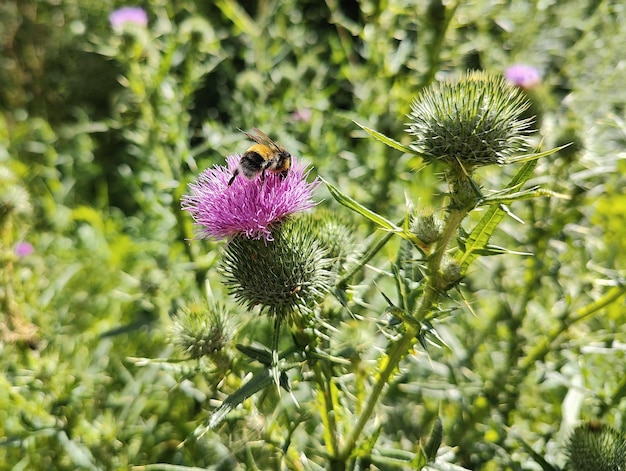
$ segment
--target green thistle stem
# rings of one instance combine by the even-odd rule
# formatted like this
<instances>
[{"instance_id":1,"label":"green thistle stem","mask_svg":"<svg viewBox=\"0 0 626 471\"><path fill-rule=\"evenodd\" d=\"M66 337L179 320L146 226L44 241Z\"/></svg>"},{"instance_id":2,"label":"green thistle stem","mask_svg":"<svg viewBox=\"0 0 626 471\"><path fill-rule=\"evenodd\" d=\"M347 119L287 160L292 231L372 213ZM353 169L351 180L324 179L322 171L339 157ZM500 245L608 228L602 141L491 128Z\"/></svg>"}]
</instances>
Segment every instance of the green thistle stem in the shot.
<instances>
[{"instance_id":1,"label":"green thistle stem","mask_svg":"<svg viewBox=\"0 0 626 471\"><path fill-rule=\"evenodd\" d=\"M419 309L417 319L421 319L432 309L432 304L425 304L425 302L434 302L441 291L445 283L441 277L441 266L449 244L456 234L461 223L468 213L467 209L452 209L435 251L430 258L428 264L429 269L430 281L428 288L435 290L432 300L428 300L429 289L425 292L427 293Z\"/></svg>"},{"instance_id":2,"label":"green thistle stem","mask_svg":"<svg viewBox=\"0 0 626 471\"><path fill-rule=\"evenodd\" d=\"M355 426L352 430L347 439L342 451L339 455L339 459L343 461L347 460L356 445L356 441L360 435L373 412L377 404L381 394L385 386L400 362L408 353L414 339L418 332L418 328L414 327L409 327L407 331L398 342L393 345L387 358L383 362L384 368L378 377L376 382L360 415Z\"/></svg>"},{"instance_id":3,"label":"green thistle stem","mask_svg":"<svg viewBox=\"0 0 626 471\"><path fill-rule=\"evenodd\" d=\"M545 357L552 349L553 343L574 324L583 320L616 301L626 293L626 286L618 286L613 288L598 300L578 310L573 316L563 318L560 323L550 331L545 339L529 352L531 353L521 361L520 366L522 372L526 372L538 361Z\"/></svg>"},{"instance_id":4,"label":"green thistle stem","mask_svg":"<svg viewBox=\"0 0 626 471\"><path fill-rule=\"evenodd\" d=\"M280 372L278 367L279 357L278 351L279 345L280 336L281 318L277 315L275 318L273 335L272 338L272 365L271 363L272 375L280 397Z\"/></svg>"},{"instance_id":5,"label":"green thistle stem","mask_svg":"<svg viewBox=\"0 0 626 471\"><path fill-rule=\"evenodd\" d=\"M419 326L407 325L407 330L403 335L391 348L387 357L381 361L382 370L353 429L349 435L339 457L343 462L351 455L357 440L371 416L385 387L401 362L412 349L413 342L419 331ZM435 251L429 261L429 276L424 294L416 313L416 319L423 319L432 311L442 291L443 281L441 277L441 267L448 245L456 233L462 221L467 214L469 210L451 208L446 225Z\"/></svg>"},{"instance_id":6,"label":"green thistle stem","mask_svg":"<svg viewBox=\"0 0 626 471\"><path fill-rule=\"evenodd\" d=\"M323 372L320 362L316 362L313 369L318 387L322 394L323 407L321 409L321 419L324 427L324 439L330 456L337 456L338 450L336 416L332 392L331 377Z\"/></svg>"}]
</instances>

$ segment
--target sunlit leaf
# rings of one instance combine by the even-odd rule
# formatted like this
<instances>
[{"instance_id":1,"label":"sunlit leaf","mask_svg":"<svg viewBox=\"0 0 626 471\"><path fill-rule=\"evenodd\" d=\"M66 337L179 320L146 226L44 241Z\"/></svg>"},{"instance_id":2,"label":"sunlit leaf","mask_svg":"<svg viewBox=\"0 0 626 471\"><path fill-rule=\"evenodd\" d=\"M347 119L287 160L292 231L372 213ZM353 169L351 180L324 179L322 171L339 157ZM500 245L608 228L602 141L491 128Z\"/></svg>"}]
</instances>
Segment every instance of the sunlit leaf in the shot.
<instances>
[{"instance_id":1,"label":"sunlit leaf","mask_svg":"<svg viewBox=\"0 0 626 471\"><path fill-rule=\"evenodd\" d=\"M438 450L441 445L443 437L443 427L441 419L438 416L435 421L431 435L424 449L428 461L434 461L437 455Z\"/></svg>"},{"instance_id":2,"label":"sunlit leaf","mask_svg":"<svg viewBox=\"0 0 626 471\"><path fill-rule=\"evenodd\" d=\"M498 226L506 214L505 210L499 205L494 205L489 207L467 238L464 242L464 249L457 254L456 261L461 267L461 272L465 273L470 264L478 257L482 254L487 253L491 255L495 254L488 247L488 242ZM534 159L533 161L526 162L513 178L507 187L510 188L517 188L524 184L531 176L534 169L537 163Z\"/></svg>"},{"instance_id":3,"label":"sunlit leaf","mask_svg":"<svg viewBox=\"0 0 626 471\"><path fill-rule=\"evenodd\" d=\"M244 401L259 391L272 385L274 381L272 377L270 369L263 369L255 374L252 379L225 400L210 416L208 421L203 425L197 428L194 433L195 437L199 438L207 432L216 427L226 418L229 413Z\"/></svg>"},{"instance_id":4,"label":"sunlit leaf","mask_svg":"<svg viewBox=\"0 0 626 471\"><path fill-rule=\"evenodd\" d=\"M344 206L356 212L372 222L385 229L395 232L402 232L402 230L394 224L376 213L370 210L345 194L333 185L322 179L322 180L335 200Z\"/></svg>"},{"instance_id":5,"label":"sunlit leaf","mask_svg":"<svg viewBox=\"0 0 626 471\"><path fill-rule=\"evenodd\" d=\"M263 345L259 344L251 345L247 345L237 344L236 348L245 355L252 359L260 362L265 365L270 365L272 362L272 351Z\"/></svg>"},{"instance_id":6,"label":"sunlit leaf","mask_svg":"<svg viewBox=\"0 0 626 471\"><path fill-rule=\"evenodd\" d=\"M402 152L420 156L420 154L411 148L400 143L390 138L379 132L360 124L355 121L355 123L373 137L379 141L393 148Z\"/></svg>"},{"instance_id":7,"label":"sunlit leaf","mask_svg":"<svg viewBox=\"0 0 626 471\"><path fill-rule=\"evenodd\" d=\"M384 229L392 232L409 241L416 247L421 249L425 246L419 238L409 231L404 230L382 216L372 211L340 191L339 189L322 179L322 180L335 200L344 206L354 211Z\"/></svg>"},{"instance_id":8,"label":"sunlit leaf","mask_svg":"<svg viewBox=\"0 0 626 471\"><path fill-rule=\"evenodd\" d=\"M543 152L537 153L526 154L511 158L506 161L510 164L515 163L519 163L535 161L543 157L553 154L562 150L566 148L572 144L569 143L562 146L547 150Z\"/></svg>"}]
</instances>

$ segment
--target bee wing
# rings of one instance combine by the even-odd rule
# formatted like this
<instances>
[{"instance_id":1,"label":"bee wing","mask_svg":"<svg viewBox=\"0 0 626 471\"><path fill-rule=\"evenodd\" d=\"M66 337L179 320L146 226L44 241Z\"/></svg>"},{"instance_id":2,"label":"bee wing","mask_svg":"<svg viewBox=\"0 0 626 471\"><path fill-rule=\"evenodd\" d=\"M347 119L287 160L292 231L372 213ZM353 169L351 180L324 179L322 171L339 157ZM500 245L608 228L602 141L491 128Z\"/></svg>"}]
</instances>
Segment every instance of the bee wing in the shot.
<instances>
[{"instance_id":1,"label":"bee wing","mask_svg":"<svg viewBox=\"0 0 626 471\"><path fill-rule=\"evenodd\" d=\"M262 131L256 127L251 130L256 134L254 134L238 129L243 133L251 140L259 144L266 145L273 149L277 151L281 149L273 140Z\"/></svg>"},{"instance_id":2,"label":"bee wing","mask_svg":"<svg viewBox=\"0 0 626 471\"><path fill-rule=\"evenodd\" d=\"M262 144L262 142L260 142L258 137L253 134L250 133L239 128L236 128L241 132L245 135L245 136L251 140L260 144Z\"/></svg>"}]
</instances>

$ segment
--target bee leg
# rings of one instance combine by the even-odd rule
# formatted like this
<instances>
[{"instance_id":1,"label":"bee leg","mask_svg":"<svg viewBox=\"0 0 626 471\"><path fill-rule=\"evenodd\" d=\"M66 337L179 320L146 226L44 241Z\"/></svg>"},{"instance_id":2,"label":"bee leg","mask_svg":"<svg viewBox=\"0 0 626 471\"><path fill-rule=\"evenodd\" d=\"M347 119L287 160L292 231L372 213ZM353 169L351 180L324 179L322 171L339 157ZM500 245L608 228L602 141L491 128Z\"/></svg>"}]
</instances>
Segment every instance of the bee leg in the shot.
<instances>
[{"instance_id":1,"label":"bee leg","mask_svg":"<svg viewBox=\"0 0 626 471\"><path fill-rule=\"evenodd\" d=\"M279 175L281 180L283 180L287 177L288 173L288 170L285 170L279 173Z\"/></svg>"},{"instance_id":2,"label":"bee leg","mask_svg":"<svg viewBox=\"0 0 626 471\"><path fill-rule=\"evenodd\" d=\"M231 186L234 181L236 177L239 173L239 169L237 167L233 173L231 179L229 181L227 186Z\"/></svg>"},{"instance_id":3,"label":"bee leg","mask_svg":"<svg viewBox=\"0 0 626 471\"><path fill-rule=\"evenodd\" d=\"M261 173L260 178L261 182L264 183L265 179L265 169L263 169Z\"/></svg>"}]
</instances>

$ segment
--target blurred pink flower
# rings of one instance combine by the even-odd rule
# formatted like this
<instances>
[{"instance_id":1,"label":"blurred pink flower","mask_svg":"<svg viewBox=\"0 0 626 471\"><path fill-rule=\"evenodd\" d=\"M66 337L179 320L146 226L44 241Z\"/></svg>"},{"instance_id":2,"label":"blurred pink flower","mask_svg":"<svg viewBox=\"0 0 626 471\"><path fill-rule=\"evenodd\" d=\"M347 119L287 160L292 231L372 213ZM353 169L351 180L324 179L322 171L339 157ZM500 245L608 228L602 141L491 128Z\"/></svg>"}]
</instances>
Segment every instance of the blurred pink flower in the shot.
<instances>
[{"instance_id":1,"label":"blurred pink flower","mask_svg":"<svg viewBox=\"0 0 626 471\"><path fill-rule=\"evenodd\" d=\"M251 239L273 240L271 233L271 225L292 214L306 210L316 205L312 199L313 192L318 188L321 182L316 179L308 184L306 180L310 171L293 156L289 174L284 178L275 173L267 172L264 182L258 177L250 181L242 175L237 176L230 187L228 183L240 160L239 154L227 157L227 167L215 166L202 172L196 182L188 184L192 194L182 196L181 208L189 212L199 228L200 237L214 239L229 239L239 234L244 234Z\"/></svg>"},{"instance_id":2,"label":"blurred pink flower","mask_svg":"<svg viewBox=\"0 0 626 471\"><path fill-rule=\"evenodd\" d=\"M129 7L120 8L110 13L109 18L111 26L115 29L121 28L126 23L133 23L142 26L147 26L148 22L147 14L145 10L139 7Z\"/></svg>"},{"instance_id":3,"label":"blurred pink flower","mask_svg":"<svg viewBox=\"0 0 626 471\"><path fill-rule=\"evenodd\" d=\"M24 257L30 255L34 252L34 248L31 243L25 242L19 242L15 247L14 251L16 255L20 257Z\"/></svg>"},{"instance_id":4,"label":"blurred pink flower","mask_svg":"<svg viewBox=\"0 0 626 471\"><path fill-rule=\"evenodd\" d=\"M514 85L524 89L529 89L539 84L541 80L541 76L539 70L531 66L523 64L516 64L507 68L504 74L506 79Z\"/></svg>"},{"instance_id":5,"label":"blurred pink flower","mask_svg":"<svg viewBox=\"0 0 626 471\"><path fill-rule=\"evenodd\" d=\"M311 118L312 114L312 113L311 109L307 108L301 108L296 110L291 114L292 120L297 122L300 121L305 122L309 122Z\"/></svg>"}]
</instances>

